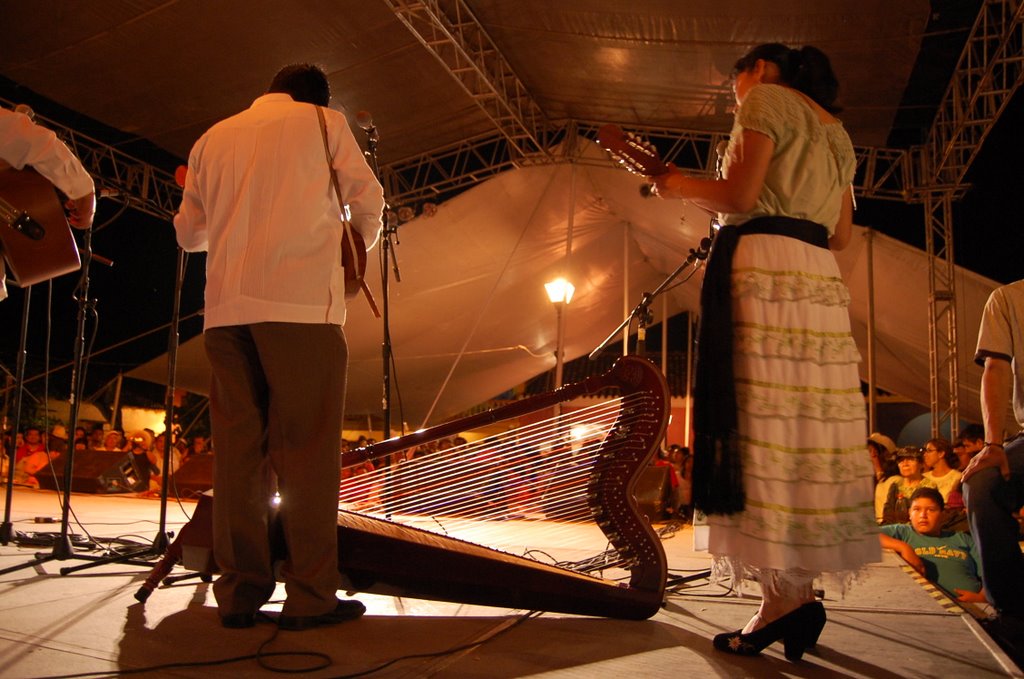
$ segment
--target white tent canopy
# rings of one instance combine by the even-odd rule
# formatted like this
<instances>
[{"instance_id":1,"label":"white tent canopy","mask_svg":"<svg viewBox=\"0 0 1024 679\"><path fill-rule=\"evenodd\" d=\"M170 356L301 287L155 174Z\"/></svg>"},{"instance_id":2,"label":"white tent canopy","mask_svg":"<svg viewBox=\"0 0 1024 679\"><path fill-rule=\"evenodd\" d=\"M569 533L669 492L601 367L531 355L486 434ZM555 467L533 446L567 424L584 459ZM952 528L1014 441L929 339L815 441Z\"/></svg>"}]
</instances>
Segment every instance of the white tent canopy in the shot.
<instances>
[{"instance_id":1,"label":"white tent canopy","mask_svg":"<svg viewBox=\"0 0 1024 679\"><path fill-rule=\"evenodd\" d=\"M396 365L394 415L413 427L435 423L505 391L554 366L557 319L542 284L564 273L577 288L567 312L565 346L567 360L589 353L623 320L645 292L655 289L709 233L709 217L684 202L642 198L638 179L626 172L591 162L604 152L593 143L581 140L584 149L578 162L529 167L506 172L444 203L434 217L421 217L400 226L397 253L402 282L391 284L391 331ZM877 386L924 404L929 403L927 262L925 253L876 233L873 250L876 294ZM348 415L379 414L382 394L381 326L361 299L351 301L346 329L350 345L350 378L347 401ZM961 345L960 416L977 422L980 372L970 361L981 310L995 282L961 269L956 277ZM837 256L852 293L851 317L862 354L866 359L868 302L866 229L858 228L853 244ZM202 394L208 389L209 373L199 337L183 344L178 358L177 385ZM700 273L667 293L667 314L698 310ZM128 375L161 383L166 377L166 357L160 357L134 370ZM371 288L380 300L380 280L371 273ZM663 307L659 301L652 309L659 316ZM621 341L607 350L621 352Z\"/></svg>"}]
</instances>

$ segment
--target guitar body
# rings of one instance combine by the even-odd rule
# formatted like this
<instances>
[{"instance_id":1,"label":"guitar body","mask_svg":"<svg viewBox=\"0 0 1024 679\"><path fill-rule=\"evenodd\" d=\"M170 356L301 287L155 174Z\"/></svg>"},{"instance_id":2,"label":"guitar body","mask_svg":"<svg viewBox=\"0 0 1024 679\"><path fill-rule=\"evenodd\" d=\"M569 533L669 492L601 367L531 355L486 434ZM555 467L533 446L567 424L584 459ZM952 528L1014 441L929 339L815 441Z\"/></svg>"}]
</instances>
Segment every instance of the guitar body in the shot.
<instances>
[{"instance_id":1,"label":"guitar body","mask_svg":"<svg viewBox=\"0 0 1024 679\"><path fill-rule=\"evenodd\" d=\"M0 171L0 251L6 261L13 282L20 287L26 287L79 269L81 265L78 249L61 203L51 183L34 170L27 168L21 171L10 169Z\"/></svg>"},{"instance_id":2,"label":"guitar body","mask_svg":"<svg viewBox=\"0 0 1024 679\"><path fill-rule=\"evenodd\" d=\"M367 253L364 239L358 230L351 228L351 235L355 245L355 261L347 236L343 235L342 239L342 263L344 272L345 290L345 298L351 298L357 295L362 289L367 263Z\"/></svg>"}]
</instances>

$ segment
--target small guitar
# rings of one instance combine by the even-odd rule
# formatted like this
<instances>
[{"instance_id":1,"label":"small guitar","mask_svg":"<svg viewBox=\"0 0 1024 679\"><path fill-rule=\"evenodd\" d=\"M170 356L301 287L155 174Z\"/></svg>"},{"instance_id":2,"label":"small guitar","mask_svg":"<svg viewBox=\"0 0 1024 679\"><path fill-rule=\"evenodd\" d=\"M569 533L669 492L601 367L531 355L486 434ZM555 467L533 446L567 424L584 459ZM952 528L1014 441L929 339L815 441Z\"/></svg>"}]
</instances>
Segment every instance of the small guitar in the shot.
<instances>
[{"instance_id":1,"label":"small guitar","mask_svg":"<svg viewBox=\"0 0 1024 679\"><path fill-rule=\"evenodd\" d=\"M31 168L21 170L7 169L0 171L0 251L6 261L14 283L21 287L26 287L79 269L81 265L78 248L62 205L52 184Z\"/></svg>"},{"instance_id":2,"label":"small guitar","mask_svg":"<svg viewBox=\"0 0 1024 679\"><path fill-rule=\"evenodd\" d=\"M650 143L631 133L624 132L621 128L613 124L605 124L598 130L598 143L608 152L610 156L626 169L635 174L646 177L656 177L667 173L671 170L661 159L656 148Z\"/></svg>"}]
</instances>

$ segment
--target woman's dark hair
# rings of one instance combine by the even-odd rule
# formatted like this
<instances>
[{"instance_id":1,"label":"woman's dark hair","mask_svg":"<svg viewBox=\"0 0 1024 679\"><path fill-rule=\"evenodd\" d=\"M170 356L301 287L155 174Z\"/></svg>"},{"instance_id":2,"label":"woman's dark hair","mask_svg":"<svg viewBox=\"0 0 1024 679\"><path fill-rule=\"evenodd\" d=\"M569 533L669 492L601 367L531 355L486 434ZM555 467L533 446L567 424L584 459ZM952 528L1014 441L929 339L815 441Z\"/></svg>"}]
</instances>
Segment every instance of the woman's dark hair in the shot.
<instances>
[{"instance_id":1,"label":"woman's dark hair","mask_svg":"<svg viewBox=\"0 0 1024 679\"><path fill-rule=\"evenodd\" d=\"M841 109L834 105L839 85L828 58L821 50L811 46L793 49L779 43L768 43L755 47L737 61L733 70L733 75L752 69L759 59L776 64L779 68L781 83L805 94L830 113L836 113Z\"/></svg>"},{"instance_id":2,"label":"woman's dark hair","mask_svg":"<svg viewBox=\"0 0 1024 679\"><path fill-rule=\"evenodd\" d=\"M939 451L947 463L951 468L956 469L959 463L959 459L954 450L950 441L941 437L931 439L926 442L925 446L931 445Z\"/></svg>"},{"instance_id":3,"label":"woman's dark hair","mask_svg":"<svg viewBox=\"0 0 1024 679\"><path fill-rule=\"evenodd\" d=\"M940 511L944 509L944 501L940 491L935 488L929 487L919 487L911 494L910 503L919 498L923 498L931 500L938 506Z\"/></svg>"},{"instance_id":4,"label":"woman's dark hair","mask_svg":"<svg viewBox=\"0 0 1024 679\"><path fill-rule=\"evenodd\" d=\"M320 67L313 64L303 63L285 66L275 75L267 93L284 93L290 95L294 101L314 104L321 106L327 106L331 100L330 87L326 74Z\"/></svg>"}]
</instances>

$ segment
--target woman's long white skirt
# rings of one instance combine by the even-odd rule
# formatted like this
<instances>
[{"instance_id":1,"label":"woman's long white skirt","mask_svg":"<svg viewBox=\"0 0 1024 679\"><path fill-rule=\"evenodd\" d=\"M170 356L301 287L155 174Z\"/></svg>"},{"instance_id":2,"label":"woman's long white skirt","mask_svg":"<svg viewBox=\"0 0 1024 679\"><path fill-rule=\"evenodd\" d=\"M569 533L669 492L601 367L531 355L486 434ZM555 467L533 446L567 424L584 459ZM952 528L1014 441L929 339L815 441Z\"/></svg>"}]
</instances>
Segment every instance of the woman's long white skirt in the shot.
<instances>
[{"instance_id":1,"label":"woman's long white skirt","mask_svg":"<svg viewBox=\"0 0 1024 679\"><path fill-rule=\"evenodd\" d=\"M741 237L734 257L732 280L735 372L746 509L737 515L709 517L711 554L730 563L736 576L750 575L752 569L774 569L812 577L820 573L850 574L881 557L874 516L871 467L866 450L865 409L857 367L860 357L851 334L848 311L849 294L831 252L792 238L770 235L750 235Z\"/></svg>"}]
</instances>

